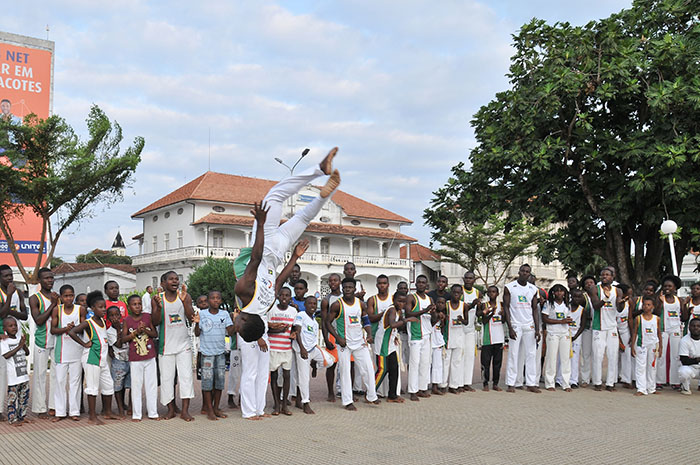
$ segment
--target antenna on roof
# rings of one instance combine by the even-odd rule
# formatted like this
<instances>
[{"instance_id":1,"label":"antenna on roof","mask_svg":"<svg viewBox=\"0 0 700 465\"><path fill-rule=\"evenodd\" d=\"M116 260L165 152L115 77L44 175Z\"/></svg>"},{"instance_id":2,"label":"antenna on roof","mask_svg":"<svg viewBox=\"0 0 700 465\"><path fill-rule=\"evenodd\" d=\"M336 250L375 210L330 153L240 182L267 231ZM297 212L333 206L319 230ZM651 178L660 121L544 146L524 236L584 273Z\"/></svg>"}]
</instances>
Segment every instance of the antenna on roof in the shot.
<instances>
[{"instance_id":1,"label":"antenna on roof","mask_svg":"<svg viewBox=\"0 0 700 465\"><path fill-rule=\"evenodd\" d=\"M209 126L208 133L209 135L208 140L209 138L208 146L209 144L208 153L208 171L211 171L211 129Z\"/></svg>"}]
</instances>

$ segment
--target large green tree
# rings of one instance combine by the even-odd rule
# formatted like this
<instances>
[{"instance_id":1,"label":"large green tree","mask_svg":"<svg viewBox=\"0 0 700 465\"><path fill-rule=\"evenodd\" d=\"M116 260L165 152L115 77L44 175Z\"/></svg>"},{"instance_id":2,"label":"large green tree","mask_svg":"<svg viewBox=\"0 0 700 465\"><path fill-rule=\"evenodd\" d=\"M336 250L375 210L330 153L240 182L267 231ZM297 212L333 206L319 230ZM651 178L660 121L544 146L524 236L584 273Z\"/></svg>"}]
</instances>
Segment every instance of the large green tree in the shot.
<instances>
[{"instance_id":1,"label":"large green tree","mask_svg":"<svg viewBox=\"0 0 700 465\"><path fill-rule=\"evenodd\" d=\"M123 190L131 182L144 145L144 138L138 137L124 150L121 145L123 140L121 127L115 122L111 122L100 108L93 106L87 118L87 140L81 140L63 118L54 115L46 119L40 119L34 115L27 116L22 124L17 124L8 119L0 118L0 147L7 162L0 163L0 231L6 239L20 272L28 283L37 283L39 268L51 262L60 238L68 228L91 216L95 206L100 203L113 203L121 198ZM33 270L23 266L15 249L15 234L10 223L11 219L22 215L28 207L42 219L42 228L39 240L48 245L46 254L40 248Z\"/></svg>"},{"instance_id":2,"label":"large green tree","mask_svg":"<svg viewBox=\"0 0 700 465\"><path fill-rule=\"evenodd\" d=\"M131 264L132 260L131 257L127 256L116 255L111 251L95 249L85 254L80 254L76 256L76 263L88 263L111 264Z\"/></svg>"},{"instance_id":3,"label":"large green tree","mask_svg":"<svg viewBox=\"0 0 700 465\"><path fill-rule=\"evenodd\" d=\"M678 262L691 247L700 245L700 202L696 201L700 186L700 2L687 0L636 0L631 8L579 27L564 23L548 24L536 18L523 26L515 36L509 76L511 87L479 110L472 122L478 144L471 152L468 163L455 166L447 185L435 192L431 208L424 214L437 239L455 217L478 223L493 213L505 213L512 222L526 216L536 224L551 220L560 226L538 253L545 260L559 259L570 270L581 271L598 257L617 268L619 280L639 286L647 279L669 271L670 257L658 227L665 217L673 218L682 228L676 237Z\"/></svg>"},{"instance_id":4,"label":"large green tree","mask_svg":"<svg viewBox=\"0 0 700 465\"><path fill-rule=\"evenodd\" d=\"M201 295L207 295L209 291L216 290L221 292L223 304L231 311L234 307L234 301L235 297L234 290L236 281L233 269L233 262L225 258L216 258L208 257L204 264L195 268L192 274L190 274L187 280L188 291L194 300Z\"/></svg>"}]
</instances>

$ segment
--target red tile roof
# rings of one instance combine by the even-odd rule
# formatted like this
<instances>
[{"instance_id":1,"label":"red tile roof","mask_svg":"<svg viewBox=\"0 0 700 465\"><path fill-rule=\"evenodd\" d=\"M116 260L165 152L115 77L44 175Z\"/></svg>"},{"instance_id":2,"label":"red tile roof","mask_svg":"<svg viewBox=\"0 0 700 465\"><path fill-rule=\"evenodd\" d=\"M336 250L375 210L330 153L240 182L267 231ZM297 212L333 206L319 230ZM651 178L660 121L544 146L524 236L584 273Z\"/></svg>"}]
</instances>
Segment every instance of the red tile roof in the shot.
<instances>
[{"instance_id":1,"label":"red tile roof","mask_svg":"<svg viewBox=\"0 0 700 465\"><path fill-rule=\"evenodd\" d=\"M428 261L441 261L441 256L430 249L422 245L415 243L417 244L410 244L410 259L415 262ZM405 260L406 256L406 250L405 246L401 246L400 251L400 258Z\"/></svg>"},{"instance_id":2,"label":"red tile roof","mask_svg":"<svg viewBox=\"0 0 700 465\"><path fill-rule=\"evenodd\" d=\"M404 241L416 241L416 239L401 233L387 229L369 228L320 223L311 223L306 230L308 232L343 235L361 237L383 238L386 239ZM192 224L211 224L228 225L253 226L253 218L244 216L210 213L196 221Z\"/></svg>"},{"instance_id":3,"label":"red tile roof","mask_svg":"<svg viewBox=\"0 0 700 465\"><path fill-rule=\"evenodd\" d=\"M93 270L105 268L112 268L123 272L135 274L136 270L132 265L122 264L104 264L104 265L97 263L63 263L51 270L56 274L65 274L83 271Z\"/></svg>"},{"instance_id":4,"label":"red tile roof","mask_svg":"<svg viewBox=\"0 0 700 465\"><path fill-rule=\"evenodd\" d=\"M276 181L219 173L209 171L146 207L133 214L132 219L150 211L187 200L200 200L251 205L255 202L262 200L271 187L275 185ZM350 216L373 219L395 221L409 224L413 221L339 190L334 195L332 200L342 208L346 215Z\"/></svg>"}]
</instances>

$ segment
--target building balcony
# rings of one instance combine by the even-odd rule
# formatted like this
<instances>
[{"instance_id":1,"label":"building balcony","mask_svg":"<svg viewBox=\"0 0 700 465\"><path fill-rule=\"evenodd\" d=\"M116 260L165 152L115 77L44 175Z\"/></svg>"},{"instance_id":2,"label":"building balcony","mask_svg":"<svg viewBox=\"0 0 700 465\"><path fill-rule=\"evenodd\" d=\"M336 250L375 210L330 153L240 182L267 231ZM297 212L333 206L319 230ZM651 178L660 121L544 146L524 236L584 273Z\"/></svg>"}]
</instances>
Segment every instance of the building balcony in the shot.
<instances>
[{"instance_id":1,"label":"building balcony","mask_svg":"<svg viewBox=\"0 0 700 465\"><path fill-rule=\"evenodd\" d=\"M239 256L241 248L221 247L192 246L132 256L132 266L141 266L183 260L203 260L208 257L219 258L227 258L233 260ZM299 262L301 264L334 265L341 266L350 260L358 267L400 268L410 269L410 260L397 258L353 255L349 254L329 254L313 252L306 252ZM286 258L290 259L291 253L287 253Z\"/></svg>"},{"instance_id":2,"label":"building balcony","mask_svg":"<svg viewBox=\"0 0 700 465\"><path fill-rule=\"evenodd\" d=\"M192 246L138 255L132 257L132 265L136 266L180 260L203 260L209 257L235 259L240 253L241 248L218 247Z\"/></svg>"}]
</instances>

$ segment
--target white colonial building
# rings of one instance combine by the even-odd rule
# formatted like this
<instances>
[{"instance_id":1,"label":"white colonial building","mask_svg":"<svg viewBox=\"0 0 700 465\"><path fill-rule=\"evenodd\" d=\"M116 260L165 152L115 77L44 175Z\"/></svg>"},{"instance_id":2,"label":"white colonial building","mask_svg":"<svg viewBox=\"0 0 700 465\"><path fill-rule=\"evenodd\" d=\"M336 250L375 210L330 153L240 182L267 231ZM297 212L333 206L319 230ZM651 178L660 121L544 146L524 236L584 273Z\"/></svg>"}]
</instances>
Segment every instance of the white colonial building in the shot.
<instances>
[{"instance_id":1,"label":"white colonial building","mask_svg":"<svg viewBox=\"0 0 700 465\"><path fill-rule=\"evenodd\" d=\"M132 218L143 221L143 232L133 238L139 242L139 255L132 257L137 273L136 288L144 288L148 285L158 286L161 273L173 269L184 279L208 257L236 259L242 248L250 246L253 219L249 211L254 202L260 202L275 181L218 173L209 171L135 213ZM376 275L387 274L392 285L409 279L410 259L400 259L400 245L415 242L413 238L401 233L401 226L411 224L410 220L344 192L338 190L310 225L302 237L310 241L309 249L300 261L302 276L309 284L309 292L328 293L326 279L332 273L342 273L343 264L351 260L357 267L357 278L365 285L369 294L373 294ZM309 185L287 201L284 207L283 221L320 194L319 188Z\"/></svg>"}]
</instances>

